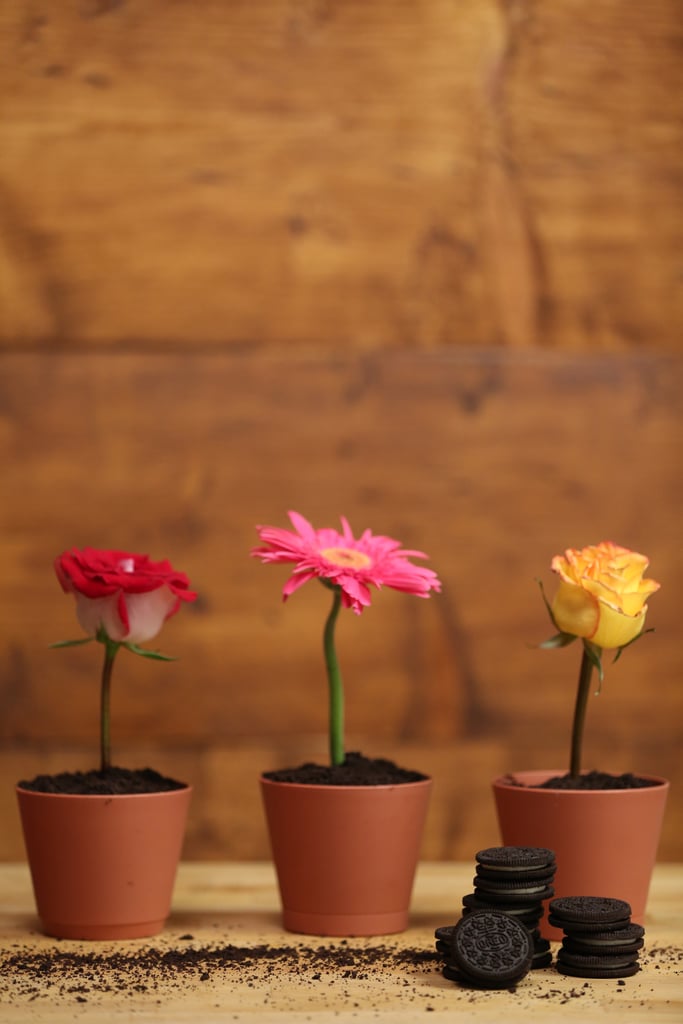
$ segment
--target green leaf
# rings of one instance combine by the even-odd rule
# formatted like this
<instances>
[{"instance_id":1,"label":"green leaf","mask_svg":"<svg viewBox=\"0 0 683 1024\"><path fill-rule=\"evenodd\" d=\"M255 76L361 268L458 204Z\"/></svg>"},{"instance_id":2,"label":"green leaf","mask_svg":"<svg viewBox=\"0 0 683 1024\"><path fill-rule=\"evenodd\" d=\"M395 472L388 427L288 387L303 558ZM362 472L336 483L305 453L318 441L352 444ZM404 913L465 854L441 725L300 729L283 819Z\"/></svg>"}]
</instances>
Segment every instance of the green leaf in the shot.
<instances>
[{"instance_id":1,"label":"green leaf","mask_svg":"<svg viewBox=\"0 0 683 1024\"><path fill-rule=\"evenodd\" d=\"M537 646L541 649L553 649L566 647L578 638L573 634L562 632L560 632Z\"/></svg>"},{"instance_id":2,"label":"green leaf","mask_svg":"<svg viewBox=\"0 0 683 1024\"><path fill-rule=\"evenodd\" d=\"M177 659L173 657L165 655L157 651L153 651L142 648L135 644L130 642L123 642L122 645L128 650L136 655L154 660L169 661L173 661Z\"/></svg>"},{"instance_id":3,"label":"green leaf","mask_svg":"<svg viewBox=\"0 0 683 1024\"><path fill-rule=\"evenodd\" d=\"M59 648L84 645L90 642L95 638L91 637L87 637L74 640L68 640L50 643L47 647L51 648Z\"/></svg>"},{"instance_id":4,"label":"green leaf","mask_svg":"<svg viewBox=\"0 0 683 1024\"><path fill-rule=\"evenodd\" d=\"M585 639L583 641L584 649L591 663L597 671L600 685L604 679L604 672L601 659L602 649L598 646ZM600 693L601 687L599 685L597 693Z\"/></svg>"}]
</instances>

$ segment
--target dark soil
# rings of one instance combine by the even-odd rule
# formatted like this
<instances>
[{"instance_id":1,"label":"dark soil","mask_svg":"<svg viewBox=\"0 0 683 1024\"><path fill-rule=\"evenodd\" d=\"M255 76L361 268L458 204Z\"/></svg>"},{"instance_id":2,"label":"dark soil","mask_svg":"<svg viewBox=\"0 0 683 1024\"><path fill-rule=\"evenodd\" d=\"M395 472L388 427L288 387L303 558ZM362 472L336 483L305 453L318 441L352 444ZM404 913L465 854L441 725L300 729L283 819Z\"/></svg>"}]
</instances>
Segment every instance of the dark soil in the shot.
<instances>
[{"instance_id":1,"label":"dark soil","mask_svg":"<svg viewBox=\"0 0 683 1024\"><path fill-rule=\"evenodd\" d=\"M657 784L651 780L636 776L631 773L625 773L617 775L593 770L579 776L573 776L568 773L561 776L556 776L547 780L536 788L571 790L595 790L644 788L653 786Z\"/></svg>"},{"instance_id":2,"label":"dark soil","mask_svg":"<svg viewBox=\"0 0 683 1024\"><path fill-rule=\"evenodd\" d=\"M162 792L185 788L185 783L163 776L149 768L131 770L114 766L104 771L94 770L86 772L67 772L50 775L40 775L28 781L22 780L18 784L22 789L44 793L80 795L133 795L147 793Z\"/></svg>"},{"instance_id":3,"label":"dark soil","mask_svg":"<svg viewBox=\"0 0 683 1024\"><path fill-rule=\"evenodd\" d=\"M189 992L198 983L222 985L228 976L232 985L249 987L255 1004L269 1004L281 978L310 992L312 998L321 991L328 994L336 986L337 990L331 998L347 1008L351 1000L346 990L353 985L359 998L377 973L384 976L387 984L400 985L403 997L411 1002L420 999L430 1011L434 994L417 985L421 978L440 971L438 955L435 951L384 945L355 949L345 943L312 947L287 945L249 947L233 945L192 945L193 935L182 935L183 948L143 948L106 952L50 948L41 950L18 946L0 954L0 1002L15 1003L43 999L53 1003L100 1003L114 1000L117 994L144 1000L159 1012L162 995L167 1000Z\"/></svg>"},{"instance_id":4,"label":"dark soil","mask_svg":"<svg viewBox=\"0 0 683 1024\"><path fill-rule=\"evenodd\" d=\"M306 763L297 767L265 772L263 777L274 781L327 786L373 786L412 783L425 780L429 777L422 773L402 768L389 760L368 758L357 752L348 752L342 765L335 766Z\"/></svg>"},{"instance_id":5,"label":"dark soil","mask_svg":"<svg viewBox=\"0 0 683 1024\"><path fill-rule=\"evenodd\" d=\"M128 1002L132 1019L140 1008L150 1007L150 1012L164 1016L162 1007L183 995L194 999L200 982L219 999L222 984L248 987L255 1004L272 1005L274 1010L289 1007L278 985L284 977L288 985L304 989L312 1000L319 1000L321 991L338 1006L337 1013L343 1019L356 1017L361 1004L367 1009L386 1010L386 1003L375 1004L376 979L381 977L386 991L399 991L404 1000L427 1012L442 1008L438 1001L447 1000L453 1012L464 1002L472 1004L498 1002L507 995L494 990L469 990L441 984L442 956L431 948L403 948L397 944L360 945L342 940L339 944L254 946L196 943L189 932L158 946L102 951L84 948L41 948L17 942L0 953L0 1004L48 1003L52 1007L70 1004L114 1004L118 994ZM566 980L549 967L524 980L526 997L561 1004L583 997L591 1004L595 989L590 981L568 988ZM642 951L643 969L678 976L683 965L683 949L671 946ZM616 991L628 988L621 978L613 984ZM594 986L603 992L609 981L597 981Z\"/></svg>"}]
</instances>

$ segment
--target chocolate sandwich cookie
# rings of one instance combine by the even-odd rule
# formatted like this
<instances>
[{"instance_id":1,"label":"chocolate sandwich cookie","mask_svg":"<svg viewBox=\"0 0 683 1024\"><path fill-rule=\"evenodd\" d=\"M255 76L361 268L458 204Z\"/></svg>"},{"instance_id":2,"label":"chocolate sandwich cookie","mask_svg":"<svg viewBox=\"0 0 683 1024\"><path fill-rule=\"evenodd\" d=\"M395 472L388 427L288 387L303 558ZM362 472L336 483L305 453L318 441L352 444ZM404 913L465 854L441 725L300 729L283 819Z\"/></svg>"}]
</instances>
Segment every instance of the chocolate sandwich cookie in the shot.
<instances>
[{"instance_id":1,"label":"chocolate sandwich cookie","mask_svg":"<svg viewBox=\"0 0 683 1024\"><path fill-rule=\"evenodd\" d=\"M609 897L591 896L556 897L549 903L549 913L553 919L553 923L564 929L572 931L594 931L613 930L624 926L630 922L631 908L626 901Z\"/></svg>"},{"instance_id":2,"label":"chocolate sandwich cookie","mask_svg":"<svg viewBox=\"0 0 683 1024\"><path fill-rule=\"evenodd\" d=\"M539 929L535 929L530 932L533 946L533 953L531 969L534 970L548 966L552 963L553 956L549 940L541 937Z\"/></svg>"},{"instance_id":3,"label":"chocolate sandwich cookie","mask_svg":"<svg viewBox=\"0 0 683 1024\"><path fill-rule=\"evenodd\" d=\"M502 874L536 871L540 872L555 864L555 856L553 851L544 848L515 846L502 846L500 847L493 847L478 851L475 855L476 863L489 871L496 871Z\"/></svg>"},{"instance_id":4,"label":"chocolate sandwich cookie","mask_svg":"<svg viewBox=\"0 0 683 1024\"><path fill-rule=\"evenodd\" d=\"M607 954L593 955L575 954L561 947L557 955L557 963L575 968L600 969L616 969L629 968L638 961L638 954L619 954L615 955Z\"/></svg>"},{"instance_id":5,"label":"chocolate sandwich cookie","mask_svg":"<svg viewBox=\"0 0 683 1024\"><path fill-rule=\"evenodd\" d=\"M553 875L531 881L526 881L519 879L506 878L493 880L487 877L476 875L473 882L477 894L494 902L508 902L512 904L535 902L541 902L554 896L555 890L549 882L553 880Z\"/></svg>"},{"instance_id":6,"label":"chocolate sandwich cookie","mask_svg":"<svg viewBox=\"0 0 683 1024\"><path fill-rule=\"evenodd\" d=\"M450 963L445 963L442 969L442 976L448 980L455 982L461 986L472 989L513 989L521 978L510 981L495 982L489 979L484 981L480 981L466 975L455 967Z\"/></svg>"},{"instance_id":7,"label":"chocolate sandwich cookie","mask_svg":"<svg viewBox=\"0 0 683 1024\"><path fill-rule=\"evenodd\" d=\"M637 938L627 943L618 941L612 944L605 941L593 944L589 941L581 941L574 935L566 935L562 942L562 947L568 952L583 955L619 955L639 953L644 944L643 937ZM583 937L587 940L593 937L589 934Z\"/></svg>"},{"instance_id":8,"label":"chocolate sandwich cookie","mask_svg":"<svg viewBox=\"0 0 683 1024\"><path fill-rule=\"evenodd\" d=\"M564 975L579 978L587 978L596 980L601 979L613 979L631 977L639 972L640 968L638 963L633 964L629 969L616 969L602 968L604 969L573 968L567 965L557 963L557 968L558 972Z\"/></svg>"},{"instance_id":9,"label":"chocolate sandwich cookie","mask_svg":"<svg viewBox=\"0 0 683 1024\"><path fill-rule=\"evenodd\" d=\"M551 950L541 953L534 952L532 959L531 970L543 969L552 965L553 961L553 954Z\"/></svg>"},{"instance_id":10,"label":"chocolate sandwich cookie","mask_svg":"<svg viewBox=\"0 0 683 1024\"><path fill-rule=\"evenodd\" d=\"M480 865L476 865L476 882L487 880L500 884L514 882L525 885L551 884L554 879L556 868L554 864L539 870L531 870L507 871L503 872Z\"/></svg>"},{"instance_id":11,"label":"chocolate sandwich cookie","mask_svg":"<svg viewBox=\"0 0 683 1024\"><path fill-rule=\"evenodd\" d=\"M628 947L635 943L642 943L645 932L643 926L634 922L630 923L622 927L605 929L601 931L584 933L571 931L571 942L585 946L589 946L593 949L612 947ZM569 937L566 941L570 941Z\"/></svg>"},{"instance_id":12,"label":"chocolate sandwich cookie","mask_svg":"<svg viewBox=\"0 0 683 1024\"><path fill-rule=\"evenodd\" d=\"M630 977L639 972L640 966L637 960L622 964L612 965L606 962L610 958L604 958L604 962L596 964L587 964L580 965L572 964L560 959L559 955L555 966L559 973L573 977L578 977L594 979L609 979Z\"/></svg>"},{"instance_id":13,"label":"chocolate sandwich cookie","mask_svg":"<svg viewBox=\"0 0 683 1024\"><path fill-rule=\"evenodd\" d=\"M553 926L563 930L567 935L570 931L573 936L580 934L588 936L589 934L604 931L605 927L605 923L592 922L566 922L566 920L551 913L548 913L548 922ZM625 927L630 923L628 918L624 918L614 923L617 930Z\"/></svg>"},{"instance_id":14,"label":"chocolate sandwich cookie","mask_svg":"<svg viewBox=\"0 0 683 1024\"><path fill-rule=\"evenodd\" d=\"M530 935L532 943L532 956L531 971L551 965L553 957L549 941L542 937L538 928L530 929ZM450 959L452 937L455 925L438 926L434 932L436 952L446 959Z\"/></svg>"},{"instance_id":15,"label":"chocolate sandwich cookie","mask_svg":"<svg viewBox=\"0 0 683 1024\"><path fill-rule=\"evenodd\" d=\"M511 986L522 980L530 970L533 956L533 945L529 929L505 913L494 910L483 910L464 916L456 925L452 932L450 958L444 970L445 975L461 982L487 988L499 988Z\"/></svg>"},{"instance_id":16,"label":"chocolate sandwich cookie","mask_svg":"<svg viewBox=\"0 0 683 1024\"><path fill-rule=\"evenodd\" d=\"M502 904L485 898L474 891L462 897L463 916L485 910L493 910L505 913L532 929L536 927L543 914L543 905L539 902L533 901L517 904Z\"/></svg>"},{"instance_id":17,"label":"chocolate sandwich cookie","mask_svg":"<svg viewBox=\"0 0 683 1024\"><path fill-rule=\"evenodd\" d=\"M440 926L435 929L435 947L437 952L445 956L450 954L451 942L454 925Z\"/></svg>"}]
</instances>

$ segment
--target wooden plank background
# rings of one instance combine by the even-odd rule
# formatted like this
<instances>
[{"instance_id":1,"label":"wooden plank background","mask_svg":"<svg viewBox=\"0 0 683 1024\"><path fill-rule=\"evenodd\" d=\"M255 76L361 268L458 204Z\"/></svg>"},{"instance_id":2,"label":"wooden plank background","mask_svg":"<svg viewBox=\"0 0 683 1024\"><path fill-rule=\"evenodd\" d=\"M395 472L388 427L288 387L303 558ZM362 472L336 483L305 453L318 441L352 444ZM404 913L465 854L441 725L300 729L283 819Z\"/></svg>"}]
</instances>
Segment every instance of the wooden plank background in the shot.
<instances>
[{"instance_id":1,"label":"wooden plank background","mask_svg":"<svg viewBox=\"0 0 683 1024\"><path fill-rule=\"evenodd\" d=\"M97 650L49 651L49 642L78 634L71 600L62 595L51 570L54 555L69 545L120 546L167 558L190 575L202 598L167 626L158 644L180 660L164 666L121 657L114 690L114 749L120 764L148 763L188 779L196 788L185 855L194 859L268 856L256 781L259 770L326 754L325 699L320 640L327 595L311 584L283 607L279 594L287 574L249 559L257 522L285 524L293 507L320 525L334 525L340 516L428 551L445 591L426 603L386 591L363 616L341 619L339 642L348 698L348 746L433 772L436 788L423 851L428 858L464 858L497 839L489 782L505 769L566 765L578 651L538 652L549 627L535 581L561 549L609 538L648 553L662 589L650 602L654 633L626 654L589 707L586 763L667 775L674 783L661 849L663 859L683 859L680 654L681 504L682 7L681 2L426 0L133 3L93 0L55 4L8 0L0 11L0 560L0 859L23 857L12 784L20 777L93 764L97 742Z\"/></svg>"}]
</instances>

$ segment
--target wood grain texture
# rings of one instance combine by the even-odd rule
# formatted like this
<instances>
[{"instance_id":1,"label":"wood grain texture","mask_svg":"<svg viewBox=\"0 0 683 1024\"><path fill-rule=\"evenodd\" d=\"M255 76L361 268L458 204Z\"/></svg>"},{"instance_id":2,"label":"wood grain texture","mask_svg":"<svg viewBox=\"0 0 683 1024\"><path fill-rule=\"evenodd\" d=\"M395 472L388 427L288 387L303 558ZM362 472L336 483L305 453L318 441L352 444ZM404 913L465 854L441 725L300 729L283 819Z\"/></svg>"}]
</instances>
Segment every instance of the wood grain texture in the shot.
<instances>
[{"instance_id":1,"label":"wood grain texture","mask_svg":"<svg viewBox=\"0 0 683 1024\"><path fill-rule=\"evenodd\" d=\"M26 865L0 865L0 944L8 951L1 957L0 998L12 1024L65 1024L81 1017L93 1022L120 1020L189 1024L197 1020L258 1019L259 1024L297 1023L308 1018L327 1024L347 1019L363 1024L385 1021L413 1022L429 1013L429 1019L518 1024L535 1018L551 1024L572 1020L668 1024L680 1020L683 1001L680 979L683 896L681 864L656 866L645 921L645 944L639 955L641 972L621 982L564 977L553 967L530 972L514 990L472 990L442 978L440 963L432 958L435 928L458 920L461 895L471 890L473 867L471 861L421 864L416 875L409 928L399 935L368 938L330 939L294 935L281 930L276 882L271 865L250 863L180 864L171 915L164 933L142 944L57 942L38 933L29 875ZM194 950L195 967L171 968L179 956ZM79 956L89 957L79 973ZM241 964L230 961L241 953L245 958ZM44 969L30 971L36 960Z\"/></svg>"},{"instance_id":2,"label":"wood grain texture","mask_svg":"<svg viewBox=\"0 0 683 1024\"><path fill-rule=\"evenodd\" d=\"M343 618L338 637L348 696L348 746L431 770L437 782L425 846L428 858L468 856L496 838L488 780L503 770L564 764L577 668L575 652L535 652L548 627L536 585L556 551L609 537L648 553L661 584L648 620L658 629L609 672L602 697L590 701L586 761L668 775L674 783L661 854L683 860L679 619L681 464L680 256L683 239L683 73L680 0L625 4L617 0L397 0L294 0L163 2L9 0L0 7L0 553L5 583L0 595L0 858L22 855L12 784L39 771L91 766L97 741L97 650L48 651L49 642L76 634L75 617L52 576L51 559L68 545L121 546L168 558L190 575L202 598L170 624L158 643L180 659L166 666L122 658L114 692L114 748L123 764L150 761L197 784L187 850L193 859L268 855L254 780L261 769L325 755L325 698L320 645L325 596L311 586L283 608L278 595L285 576L248 559L258 522L285 524L288 507L333 526L340 516L428 552L445 585L443 595L426 603L385 591L361 620Z\"/></svg>"},{"instance_id":3,"label":"wood grain texture","mask_svg":"<svg viewBox=\"0 0 683 1024\"><path fill-rule=\"evenodd\" d=\"M683 314L680 283L683 159L683 69L680 0L619 1L377 0L277 0L143 4L7 0L0 12L0 238L0 345L181 346L335 346L370 352L382 348L498 345L598 351L678 348Z\"/></svg>"},{"instance_id":4,"label":"wood grain texture","mask_svg":"<svg viewBox=\"0 0 683 1024\"><path fill-rule=\"evenodd\" d=\"M652 599L649 623L657 628L608 672L602 695L590 701L585 763L680 777L681 701L679 648L681 361L665 357L504 356L501 352L285 358L267 354L144 355L5 353L0 388L0 438L4 500L0 509L0 558L6 582L0 593L4 641L0 666L0 763L8 787L22 774L92 762L96 750L99 653L94 647L49 651L48 643L78 635L72 599L62 594L52 572L53 556L68 546L120 547L166 558L188 573L201 598L166 626L157 645L180 660L164 665L122 655L114 687L114 752L122 763L151 758L198 784L190 850L196 856L266 855L254 780L259 770L326 755L326 700L320 636L328 602L322 587L307 586L284 606L279 597L287 572L249 559L257 522L287 525L286 510L295 507L319 525L335 525L344 513L357 531L367 526L427 552L444 583L443 594L426 601L384 590L360 619L348 613L340 622L337 638L347 691L348 748L393 757L439 776L428 854L469 856L481 833L494 842L488 785L495 773L527 767L564 767L578 667L578 651L540 652L532 647L551 633L535 578L552 585L549 562L556 551L609 537L648 554L662 590ZM674 784L663 853L681 855L680 791ZM0 832L6 855L18 848L18 831ZM9 791L5 812L14 818Z\"/></svg>"}]
</instances>

